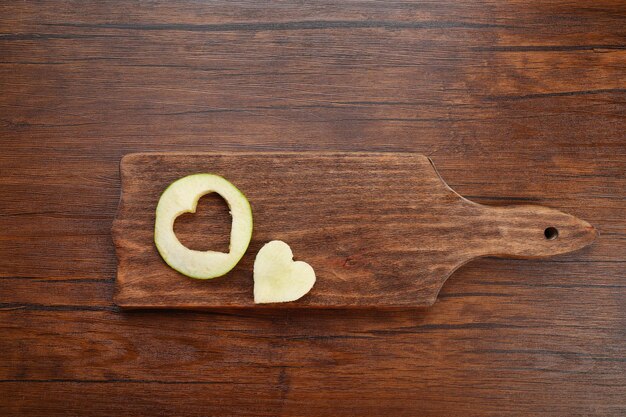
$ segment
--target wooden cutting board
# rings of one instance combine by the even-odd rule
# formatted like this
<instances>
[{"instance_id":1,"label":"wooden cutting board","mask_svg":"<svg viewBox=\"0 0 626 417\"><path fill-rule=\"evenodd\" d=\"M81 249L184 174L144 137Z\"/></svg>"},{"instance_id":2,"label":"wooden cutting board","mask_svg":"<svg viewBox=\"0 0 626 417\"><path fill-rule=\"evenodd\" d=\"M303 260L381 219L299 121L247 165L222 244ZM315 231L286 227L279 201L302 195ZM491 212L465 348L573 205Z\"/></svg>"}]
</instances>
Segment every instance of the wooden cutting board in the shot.
<instances>
[{"instance_id":1,"label":"wooden cutting board","mask_svg":"<svg viewBox=\"0 0 626 417\"><path fill-rule=\"evenodd\" d=\"M378 307L425 307L433 304L444 282L457 268L475 258L485 256L532 258L566 253L589 245L596 238L596 231L589 223L551 208L529 205L496 207L477 204L462 197L449 188L438 174L429 158L418 154L402 153L144 153L126 155L121 162L122 191L118 214L113 226L113 234L118 260L116 304L131 308L204 308L268 306L254 304L252 266L258 250L269 240L283 240L292 247L295 259L307 262L315 269L317 281L311 292L295 302L268 305L272 307ZM203 172L218 174L229 180L247 196L252 207L254 219L253 237L248 250L238 265L228 275L210 280L190 279L171 269L160 257L153 240L155 211L160 195L171 182L186 175ZM207 245L203 250L216 249L210 245L229 233L224 227L230 220L227 214L199 227L187 229L185 245Z\"/></svg>"}]
</instances>

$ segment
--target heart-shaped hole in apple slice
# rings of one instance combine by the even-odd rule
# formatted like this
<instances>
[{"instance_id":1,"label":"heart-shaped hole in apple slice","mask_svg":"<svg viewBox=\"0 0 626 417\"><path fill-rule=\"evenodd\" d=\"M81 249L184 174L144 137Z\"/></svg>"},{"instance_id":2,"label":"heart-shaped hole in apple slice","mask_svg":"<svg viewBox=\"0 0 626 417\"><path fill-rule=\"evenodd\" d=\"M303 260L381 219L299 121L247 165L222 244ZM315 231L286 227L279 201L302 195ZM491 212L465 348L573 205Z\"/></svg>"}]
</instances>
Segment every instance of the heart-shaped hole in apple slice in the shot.
<instances>
[{"instance_id":1,"label":"heart-shaped hole in apple slice","mask_svg":"<svg viewBox=\"0 0 626 417\"><path fill-rule=\"evenodd\" d=\"M227 203L218 193L209 193L200 198L196 207L195 213L190 212L184 213L177 217L174 223L174 232L181 243L186 247L192 250L201 251L206 251L211 250L225 253L229 251L231 223L231 217Z\"/></svg>"},{"instance_id":2,"label":"heart-shaped hole in apple slice","mask_svg":"<svg viewBox=\"0 0 626 417\"><path fill-rule=\"evenodd\" d=\"M316 279L314 269L304 261L293 261L293 252L287 243L278 240L274 240L264 245L257 254L254 264L254 303L275 303L288 302L297 300L309 292L315 283Z\"/></svg>"}]
</instances>

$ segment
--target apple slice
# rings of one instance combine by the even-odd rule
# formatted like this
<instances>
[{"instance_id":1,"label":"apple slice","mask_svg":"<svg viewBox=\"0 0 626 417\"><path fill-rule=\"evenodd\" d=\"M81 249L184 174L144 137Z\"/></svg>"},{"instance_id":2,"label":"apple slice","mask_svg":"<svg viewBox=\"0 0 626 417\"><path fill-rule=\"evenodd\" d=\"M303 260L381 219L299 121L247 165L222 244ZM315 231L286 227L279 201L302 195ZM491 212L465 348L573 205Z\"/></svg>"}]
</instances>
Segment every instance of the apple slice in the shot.
<instances>
[{"instance_id":1,"label":"apple slice","mask_svg":"<svg viewBox=\"0 0 626 417\"><path fill-rule=\"evenodd\" d=\"M279 240L275 240L264 245L257 254L254 264L254 303L275 303L295 301L309 292L316 281L315 272L310 265L302 261L293 261L293 254L288 244Z\"/></svg>"},{"instance_id":2,"label":"apple slice","mask_svg":"<svg viewBox=\"0 0 626 417\"><path fill-rule=\"evenodd\" d=\"M187 176L175 181L163 192L157 205L154 237L156 246L164 261L175 270L191 278L208 279L221 276L232 270L246 252L252 235L253 223L251 207L243 193L227 180L217 175L202 173ZM229 206L232 222L229 249L228 253L213 251L199 251L190 249L181 244L173 231L175 219L182 214L189 212L194 213L199 199L203 196L214 191L222 196Z\"/></svg>"}]
</instances>

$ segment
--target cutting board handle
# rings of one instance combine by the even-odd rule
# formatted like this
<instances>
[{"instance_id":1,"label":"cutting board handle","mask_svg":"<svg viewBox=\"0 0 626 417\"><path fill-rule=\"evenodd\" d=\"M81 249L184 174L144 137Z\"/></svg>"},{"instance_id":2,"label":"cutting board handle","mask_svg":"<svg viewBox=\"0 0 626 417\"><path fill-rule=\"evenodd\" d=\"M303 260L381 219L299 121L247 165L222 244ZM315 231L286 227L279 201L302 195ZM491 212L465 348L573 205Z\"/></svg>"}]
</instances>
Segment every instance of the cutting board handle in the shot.
<instances>
[{"instance_id":1,"label":"cutting board handle","mask_svg":"<svg viewBox=\"0 0 626 417\"><path fill-rule=\"evenodd\" d=\"M599 234L591 224L574 216L549 207L534 205L520 205L492 206L479 204L465 198L449 187L437 170L432 160L428 158L440 181L454 197L460 199L468 212L473 214L467 218L474 225L470 228L471 234L467 240L466 261L479 257L490 256L512 258L541 258L571 252L587 246L595 240Z\"/></svg>"},{"instance_id":2,"label":"cutting board handle","mask_svg":"<svg viewBox=\"0 0 626 417\"><path fill-rule=\"evenodd\" d=\"M582 248L592 243L599 234L591 224L572 215L548 207L533 205L491 206L477 205L483 219L480 233L483 245L477 245L475 250L482 256L490 256L520 258L537 258L551 256L571 252Z\"/></svg>"}]
</instances>

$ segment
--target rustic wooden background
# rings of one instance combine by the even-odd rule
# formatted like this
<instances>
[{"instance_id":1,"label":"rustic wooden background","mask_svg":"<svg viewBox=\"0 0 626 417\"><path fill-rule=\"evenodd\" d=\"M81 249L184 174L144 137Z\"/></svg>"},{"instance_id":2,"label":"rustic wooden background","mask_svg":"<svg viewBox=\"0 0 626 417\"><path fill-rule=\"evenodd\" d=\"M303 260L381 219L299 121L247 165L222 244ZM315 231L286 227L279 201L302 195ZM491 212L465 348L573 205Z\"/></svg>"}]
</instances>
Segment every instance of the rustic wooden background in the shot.
<instances>
[{"instance_id":1,"label":"rustic wooden background","mask_svg":"<svg viewBox=\"0 0 626 417\"><path fill-rule=\"evenodd\" d=\"M194 415L322 416L622 415L626 414L626 5L622 0L369 2L137 1L4 1L0 6L0 415ZM485 259L464 266L445 285L436 306L424 311L317 311L121 312L112 302L116 263L110 231L119 196L118 162L124 153L156 150L325 150L418 151L431 157L448 183L463 195L488 204L530 202L556 207L592 222L602 234L592 248L547 260L525 261Z\"/></svg>"}]
</instances>

